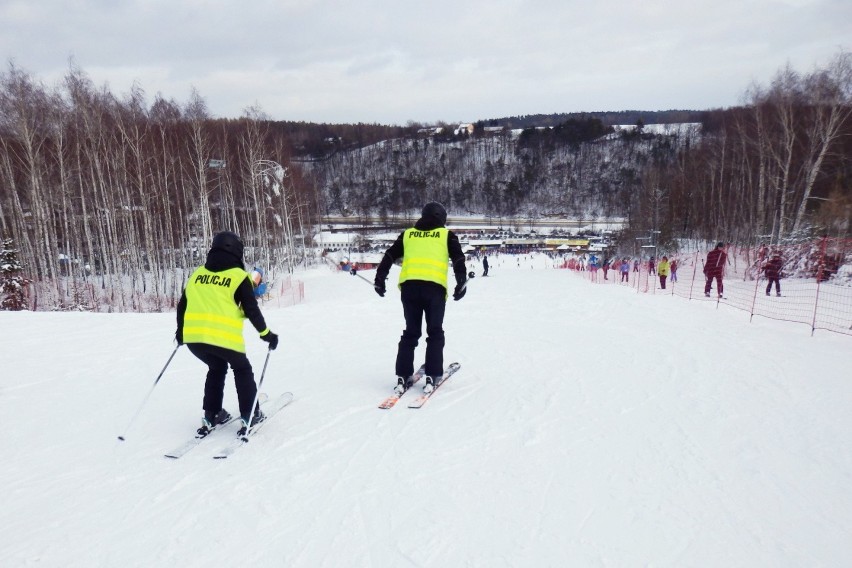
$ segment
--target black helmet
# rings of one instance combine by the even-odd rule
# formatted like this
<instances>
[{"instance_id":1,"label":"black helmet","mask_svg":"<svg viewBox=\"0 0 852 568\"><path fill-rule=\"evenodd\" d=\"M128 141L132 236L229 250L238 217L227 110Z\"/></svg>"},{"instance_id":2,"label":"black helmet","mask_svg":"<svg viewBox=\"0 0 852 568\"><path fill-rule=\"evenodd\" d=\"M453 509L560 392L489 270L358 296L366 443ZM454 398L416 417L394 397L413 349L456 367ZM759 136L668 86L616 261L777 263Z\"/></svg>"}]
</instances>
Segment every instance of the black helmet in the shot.
<instances>
[{"instance_id":1,"label":"black helmet","mask_svg":"<svg viewBox=\"0 0 852 568\"><path fill-rule=\"evenodd\" d=\"M212 242L211 250L216 249L224 251L229 253L236 257L238 260L242 261L243 257L244 246L239 236L232 232L228 231L224 231L215 235Z\"/></svg>"},{"instance_id":2,"label":"black helmet","mask_svg":"<svg viewBox=\"0 0 852 568\"><path fill-rule=\"evenodd\" d=\"M440 203L432 201L428 203L423 207L421 217L425 219L428 218L439 222L439 226L445 226L447 218L447 213L444 207Z\"/></svg>"}]
</instances>

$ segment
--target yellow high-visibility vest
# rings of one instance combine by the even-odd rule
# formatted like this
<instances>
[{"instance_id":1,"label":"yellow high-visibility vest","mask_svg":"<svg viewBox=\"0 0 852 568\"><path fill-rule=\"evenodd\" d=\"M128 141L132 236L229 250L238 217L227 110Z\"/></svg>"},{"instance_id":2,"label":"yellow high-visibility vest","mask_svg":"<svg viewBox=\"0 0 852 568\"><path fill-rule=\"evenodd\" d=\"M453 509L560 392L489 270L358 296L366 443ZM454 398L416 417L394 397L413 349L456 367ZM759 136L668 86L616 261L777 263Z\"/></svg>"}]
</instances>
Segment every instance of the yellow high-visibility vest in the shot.
<instances>
[{"instance_id":1,"label":"yellow high-visibility vest","mask_svg":"<svg viewBox=\"0 0 852 568\"><path fill-rule=\"evenodd\" d=\"M245 316L242 310L234 301L234 295L237 288L249 275L245 270L234 268L219 272L212 272L202 266L195 270L188 282L185 290L187 305L184 316L183 339L185 343L202 343L221 347L244 353L246 352L243 334L243 323Z\"/></svg>"},{"instance_id":2,"label":"yellow high-visibility vest","mask_svg":"<svg viewBox=\"0 0 852 568\"><path fill-rule=\"evenodd\" d=\"M406 230L403 237L404 254L399 281L399 285L408 280L418 280L438 283L447 289L447 276L449 264L449 257L447 245L448 235L448 229L442 227L425 231L414 228Z\"/></svg>"}]
</instances>

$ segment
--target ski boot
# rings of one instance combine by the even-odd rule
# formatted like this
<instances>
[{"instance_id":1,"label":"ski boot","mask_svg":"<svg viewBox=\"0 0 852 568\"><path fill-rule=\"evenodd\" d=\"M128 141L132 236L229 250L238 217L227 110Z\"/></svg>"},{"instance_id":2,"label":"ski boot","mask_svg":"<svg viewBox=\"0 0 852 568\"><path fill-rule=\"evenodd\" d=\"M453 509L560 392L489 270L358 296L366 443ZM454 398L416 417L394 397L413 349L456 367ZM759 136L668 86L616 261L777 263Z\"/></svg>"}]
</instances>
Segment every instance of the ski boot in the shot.
<instances>
[{"instance_id":1,"label":"ski boot","mask_svg":"<svg viewBox=\"0 0 852 568\"><path fill-rule=\"evenodd\" d=\"M434 391L435 385L435 379L431 376L426 375L426 379L425 384L423 388L423 394L430 394Z\"/></svg>"},{"instance_id":2,"label":"ski boot","mask_svg":"<svg viewBox=\"0 0 852 568\"><path fill-rule=\"evenodd\" d=\"M252 424L248 425L248 417L244 416L241 417L242 425L238 432L238 436L246 436L252 427L265 420L266 418L265 414L258 408L255 412L251 419L251 423Z\"/></svg>"},{"instance_id":3,"label":"ski boot","mask_svg":"<svg viewBox=\"0 0 852 568\"><path fill-rule=\"evenodd\" d=\"M410 385L408 380L401 376L397 376L397 384L394 388L394 393L398 396L402 396L408 389Z\"/></svg>"},{"instance_id":4,"label":"ski boot","mask_svg":"<svg viewBox=\"0 0 852 568\"><path fill-rule=\"evenodd\" d=\"M231 416L225 409L221 409L217 412L205 411L205 415L202 419L202 426L197 430L196 437L202 438L209 434L217 426L226 423L231 420Z\"/></svg>"}]
</instances>

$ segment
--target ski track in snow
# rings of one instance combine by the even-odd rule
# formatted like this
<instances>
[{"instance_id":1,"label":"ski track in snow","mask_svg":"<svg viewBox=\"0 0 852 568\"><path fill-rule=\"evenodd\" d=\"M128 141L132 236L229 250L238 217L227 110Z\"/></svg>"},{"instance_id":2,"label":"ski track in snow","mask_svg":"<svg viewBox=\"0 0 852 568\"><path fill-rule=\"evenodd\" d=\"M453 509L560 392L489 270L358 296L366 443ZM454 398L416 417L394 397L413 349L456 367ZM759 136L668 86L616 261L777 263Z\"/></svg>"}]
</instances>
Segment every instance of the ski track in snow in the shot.
<instances>
[{"instance_id":1,"label":"ski track in snow","mask_svg":"<svg viewBox=\"0 0 852 568\"><path fill-rule=\"evenodd\" d=\"M264 306L268 323L282 341L271 357L263 390L273 396L292 390L296 399L228 461L211 458L234 432L223 430L178 461L161 456L191 434L199 423L204 367L181 348L122 443L117 441L173 349L174 314L0 313L1 328L14 331L2 345L4 372L0 379L0 409L5 421L0 557L8 566L203 566L239 563L287 567L386 566L839 566L852 564L852 447L849 443L852 384L842 369L848 366L849 338L822 333L812 338L801 326L745 317L741 312L668 296L646 296L627 288L595 286L566 271L548 269L545 257L504 257L492 262L493 277L474 279L464 300L447 304L445 362L459 361L462 367L421 410L406 408L421 389L417 386L390 411L375 408L394 386L393 361L403 321L396 288L380 299L359 279L322 269L299 275L306 283L306 303L285 309ZM246 327L248 353L259 374L266 348ZM237 408L232 378L226 384L225 408Z\"/></svg>"}]
</instances>

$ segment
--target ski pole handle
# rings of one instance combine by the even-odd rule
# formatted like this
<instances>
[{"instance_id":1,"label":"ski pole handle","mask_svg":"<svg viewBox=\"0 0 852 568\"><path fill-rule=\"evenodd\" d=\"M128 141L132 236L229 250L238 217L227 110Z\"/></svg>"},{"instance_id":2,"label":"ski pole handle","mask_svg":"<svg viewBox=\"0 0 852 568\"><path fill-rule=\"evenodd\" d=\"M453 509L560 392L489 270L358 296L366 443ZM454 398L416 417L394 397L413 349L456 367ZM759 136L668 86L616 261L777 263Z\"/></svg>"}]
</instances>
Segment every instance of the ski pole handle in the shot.
<instances>
[{"instance_id":1,"label":"ski pole handle","mask_svg":"<svg viewBox=\"0 0 852 568\"><path fill-rule=\"evenodd\" d=\"M466 290L466 288L471 279L475 278L475 272L471 270L468 274L468 278L465 282L462 287L462 290Z\"/></svg>"}]
</instances>

